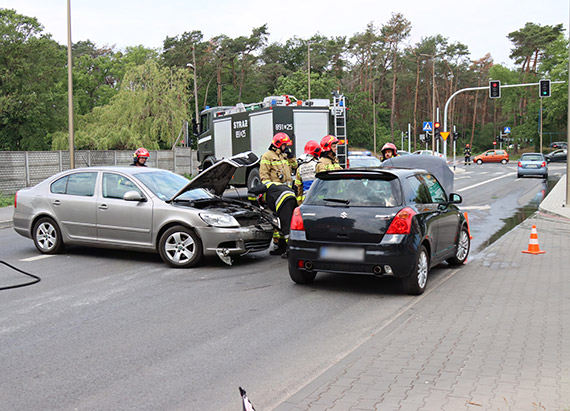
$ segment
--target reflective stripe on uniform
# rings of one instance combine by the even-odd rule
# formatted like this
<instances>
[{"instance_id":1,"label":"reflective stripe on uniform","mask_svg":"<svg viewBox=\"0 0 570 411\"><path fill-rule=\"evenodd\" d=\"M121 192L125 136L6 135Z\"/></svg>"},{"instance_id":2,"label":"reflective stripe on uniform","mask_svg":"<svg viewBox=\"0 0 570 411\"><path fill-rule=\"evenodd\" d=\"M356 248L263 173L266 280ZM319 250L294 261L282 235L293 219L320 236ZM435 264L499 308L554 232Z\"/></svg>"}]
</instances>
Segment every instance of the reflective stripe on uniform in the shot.
<instances>
[{"instance_id":1,"label":"reflective stripe on uniform","mask_svg":"<svg viewBox=\"0 0 570 411\"><path fill-rule=\"evenodd\" d=\"M283 202L284 201L288 198L290 197L295 198L295 196L292 192L288 191L284 191L278 198L276 202L276 210L278 211Z\"/></svg>"}]
</instances>

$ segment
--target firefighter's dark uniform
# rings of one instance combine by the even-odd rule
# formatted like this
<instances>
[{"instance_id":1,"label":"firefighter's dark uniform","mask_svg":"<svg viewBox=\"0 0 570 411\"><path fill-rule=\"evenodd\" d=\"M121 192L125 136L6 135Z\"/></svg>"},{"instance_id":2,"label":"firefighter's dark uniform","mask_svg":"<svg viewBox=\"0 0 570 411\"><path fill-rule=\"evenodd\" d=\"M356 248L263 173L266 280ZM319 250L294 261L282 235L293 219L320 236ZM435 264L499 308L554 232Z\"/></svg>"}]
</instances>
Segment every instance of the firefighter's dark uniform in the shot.
<instances>
[{"instance_id":1,"label":"firefighter's dark uniform","mask_svg":"<svg viewBox=\"0 0 570 411\"><path fill-rule=\"evenodd\" d=\"M310 160L300 165L297 169L296 177L294 182L294 186L297 196L297 201L298 205L302 204L305 198L306 193L309 189L313 182L315 178L316 171L316 167L318 163L318 159L313 156Z\"/></svg>"},{"instance_id":2,"label":"firefighter's dark uniform","mask_svg":"<svg viewBox=\"0 0 570 411\"><path fill-rule=\"evenodd\" d=\"M326 151L320 158L315 171L316 173L333 170L340 169L342 168L339 163L338 159L332 151Z\"/></svg>"},{"instance_id":3,"label":"firefighter's dark uniform","mask_svg":"<svg viewBox=\"0 0 570 411\"><path fill-rule=\"evenodd\" d=\"M271 252L273 255L286 253L286 247L289 236L291 220L293 212L297 205L296 198L292 188L285 184L269 182L265 184L260 184L249 190L248 196L253 199L262 194L265 204L278 215L280 222L279 241L277 249Z\"/></svg>"},{"instance_id":4,"label":"firefighter's dark uniform","mask_svg":"<svg viewBox=\"0 0 570 411\"><path fill-rule=\"evenodd\" d=\"M470 165L471 163L471 158L470 160L471 155L471 151L470 147L465 147L464 152L465 160L464 165Z\"/></svg>"}]
</instances>

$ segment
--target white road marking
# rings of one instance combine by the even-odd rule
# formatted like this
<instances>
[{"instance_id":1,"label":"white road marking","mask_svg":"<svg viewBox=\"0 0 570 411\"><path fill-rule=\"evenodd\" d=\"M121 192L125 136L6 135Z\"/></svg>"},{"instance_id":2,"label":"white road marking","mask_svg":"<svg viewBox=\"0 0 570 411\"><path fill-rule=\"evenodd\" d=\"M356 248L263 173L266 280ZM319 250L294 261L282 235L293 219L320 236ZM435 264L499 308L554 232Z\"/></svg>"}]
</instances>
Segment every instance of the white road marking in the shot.
<instances>
[{"instance_id":1,"label":"white road marking","mask_svg":"<svg viewBox=\"0 0 570 411\"><path fill-rule=\"evenodd\" d=\"M493 178L476 184L467 187L461 188L463 189L456 190L456 192L460 192L468 190L499 179L506 177L511 177L512 175L512 173L508 173L510 174L505 174L498 177Z\"/></svg>"},{"instance_id":2,"label":"white road marking","mask_svg":"<svg viewBox=\"0 0 570 411\"><path fill-rule=\"evenodd\" d=\"M24 262L30 262L56 256L52 254L47 254L45 255L40 255L19 260L19 261Z\"/></svg>"},{"instance_id":3,"label":"white road marking","mask_svg":"<svg viewBox=\"0 0 570 411\"><path fill-rule=\"evenodd\" d=\"M490 205L484 205L482 206L470 206L460 207L461 210L487 210L491 208Z\"/></svg>"}]
</instances>

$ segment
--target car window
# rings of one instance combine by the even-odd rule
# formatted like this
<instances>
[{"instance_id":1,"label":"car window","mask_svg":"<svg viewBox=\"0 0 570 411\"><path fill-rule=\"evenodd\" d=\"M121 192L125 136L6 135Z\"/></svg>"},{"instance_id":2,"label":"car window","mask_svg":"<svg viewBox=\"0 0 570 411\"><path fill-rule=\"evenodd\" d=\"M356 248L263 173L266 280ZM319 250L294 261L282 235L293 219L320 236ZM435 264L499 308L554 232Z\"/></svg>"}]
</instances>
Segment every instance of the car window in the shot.
<instances>
[{"instance_id":1,"label":"car window","mask_svg":"<svg viewBox=\"0 0 570 411\"><path fill-rule=\"evenodd\" d=\"M51 184L50 191L56 194L62 194L82 196L93 196L94 194L97 176L97 172L79 172L61 178Z\"/></svg>"},{"instance_id":2,"label":"car window","mask_svg":"<svg viewBox=\"0 0 570 411\"><path fill-rule=\"evenodd\" d=\"M313 184L303 204L316 205L322 205L339 206L348 205L358 207L392 207L402 204L402 199L401 190L399 182L396 178L390 179L346 178L339 179L329 179L325 180L317 179Z\"/></svg>"},{"instance_id":3,"label":"car window","mask_svg":"<svg viewBox=\"0 0 570 411\"><path fill-rule=\"evenodd\" d=\"M498 153L496 154L501 155L505 155L506 153L502 150L500 150L496 152Z\"/></svg>"},{"instance_id":4,"label":"car window","mask_svg":"<svg viewBox=\"0 0 570 411\"><path fill-rule=\"evenodd\" d=\"M112 173L103 173L103 197L107 198L111 198L122 199L125 193L129 191L134 191L138 192L141 196L143 195L139 188L133 183L133 181L126 177L118 174Z\"/></svg>"},{"instance_id":5,"label":"car window","mask_svg":"<svg viewBox=\"0 0 570 411\"><path fill-rule=\"evenodd\" d=\"M411 190L409 195L408 202L419 204L426 204L431 203L431 199L428 188L422 176L418 175L414 175L407 178L408 184Z\"/></svg>"},{"instance_id":6,"label":"car window","mask_svg":"<svg viewBox=\"0 0 570 411\"><path fill-rule=\"evenodd\" d=\"M182 176L171 172L162 170L162 171L139 173L135 175L150 191L160 199L165 201L170 199L185 186L189 183L189 180ZM201 199L212 198L212 195L204 189L198 188L189 191L181 195L178 199L194 200Z\"/></svg>"},{"instance_id":7,"label":"car window","mask_svg":"<svg viewBox=\"0 0 570 411\"><path fill-rule=\"evenodd\" d=\"M367 157L363 156L357 157L351 157L349 156L350 167L352 168L363 167L372 167L379 166L381 162L380 160L374 157Z\"/></svg>"},{"instance_id":8,"label":"car window","mask_svg":"<svg viewBox=\"0 0 570 411\"><path fill-rule=\"evenodd\" d=\"M521 161L542 161L544 160L542 155L538 154L523 154L521 157Z\"/></svg>"},{"instance_id":9,"label":"car window","mask_svg":"<svg viewBox=\"0 0 570 411\"><path fill-rule=\"evenodd\" d=\"M431 196L432 202L437 203L442 203L447 201L445 192L442 187L434 176L428 174L423 176L428 189Z\"/></svg>"}]
</instances>

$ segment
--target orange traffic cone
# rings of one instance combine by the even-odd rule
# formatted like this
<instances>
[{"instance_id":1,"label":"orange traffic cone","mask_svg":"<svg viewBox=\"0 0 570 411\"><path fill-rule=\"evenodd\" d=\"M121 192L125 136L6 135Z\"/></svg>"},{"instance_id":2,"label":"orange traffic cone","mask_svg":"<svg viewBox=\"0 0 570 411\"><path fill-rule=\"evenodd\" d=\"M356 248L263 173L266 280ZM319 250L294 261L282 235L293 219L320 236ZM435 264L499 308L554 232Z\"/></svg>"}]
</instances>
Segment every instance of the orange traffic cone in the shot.
<instances>
[{"instance_id":1,"label":"orange traffic cone","mask_svg":"<svg viewBox=\"0 0 570 411\"><path fill-rule=\"evenodd\" d=\"M522 252L524 253L533 254L533 255L545 253L545 251L541 251L539 248L537 230L535 225L533 225L532 228L529 243L528 250L523 250Z\"/></svg>"},{"instance_id":2,"label":"orange traffic cone","mask_svg":"<svg viewBox=\"0 0 570 411\"><path fill-rule=\"evenodd\" d=\"M464 212L464 216L466 220L468 229L469 238L472 239L473 239L473 238L470 232L470 226L468 218L468 216L467 212Z\"/></svg>"}]
</instances>

